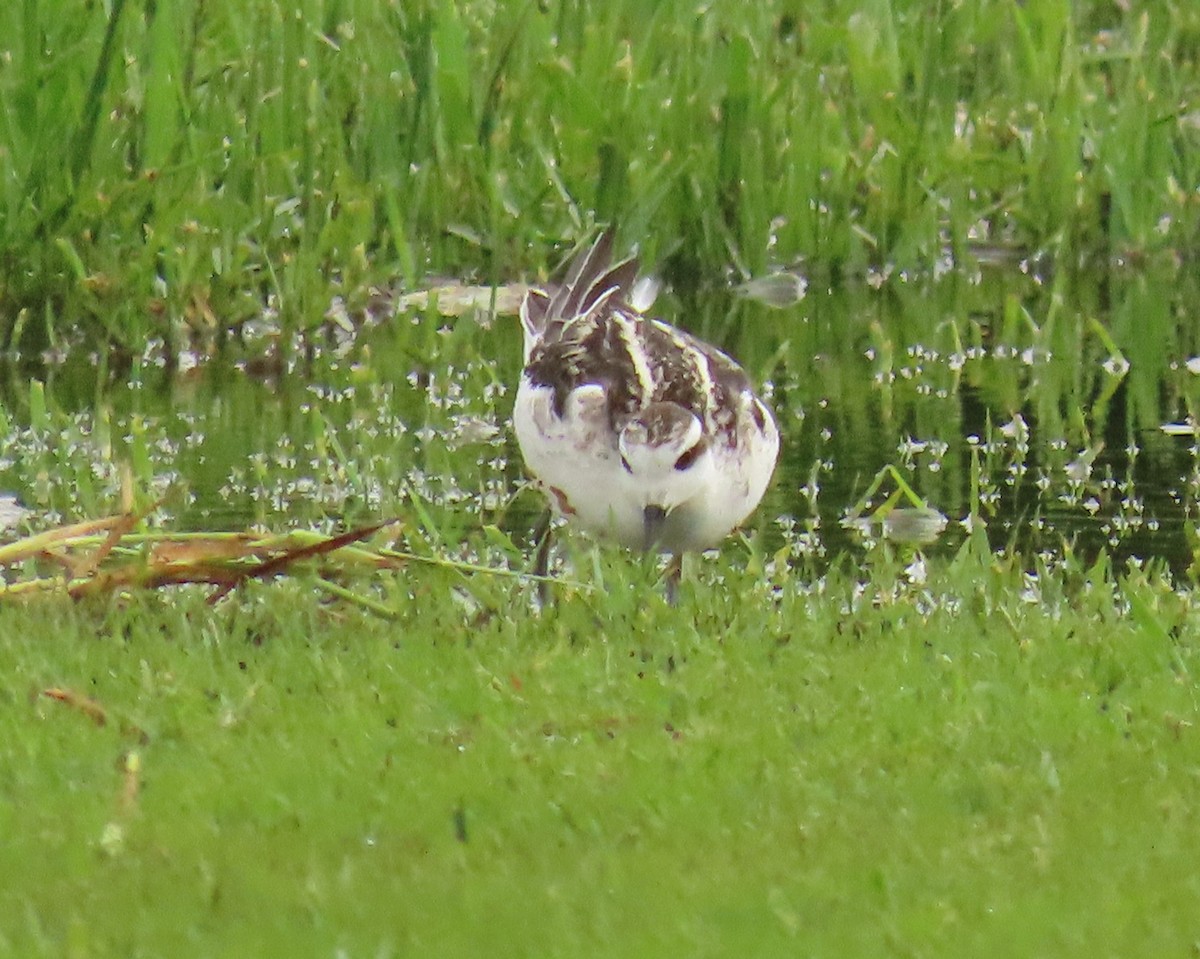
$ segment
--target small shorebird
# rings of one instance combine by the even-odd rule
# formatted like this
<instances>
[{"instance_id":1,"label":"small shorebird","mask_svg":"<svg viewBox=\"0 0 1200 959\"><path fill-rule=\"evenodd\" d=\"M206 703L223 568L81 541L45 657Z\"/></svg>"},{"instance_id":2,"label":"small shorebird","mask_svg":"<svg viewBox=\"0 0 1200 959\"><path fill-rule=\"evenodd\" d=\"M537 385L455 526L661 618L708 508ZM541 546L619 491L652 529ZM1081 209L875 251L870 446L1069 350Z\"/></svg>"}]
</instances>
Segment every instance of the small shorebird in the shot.
<instances>
[{"instance_id":1,"label":"small shorebird","mask_svg":"<svg viewBox=\"0 0 1200 959\"><path fill-rule=\"evenodd\" d=\"M716 546L755 509L774 472L780 437L770 409L757 397L745 372L726 354L681 330L642 315L629 304L629 292L639 269L634 258L611 264L612 232L606 231L572 263L564 282L547 290L531 289L521 307L525 362L513 413L515 431L528 470L545 489L554 508L578 526L634 549L674 554L667 594L673 598L680 554ZM538 573L546 572L548 535L539 549Z\"/></svg>"}]
</instances>

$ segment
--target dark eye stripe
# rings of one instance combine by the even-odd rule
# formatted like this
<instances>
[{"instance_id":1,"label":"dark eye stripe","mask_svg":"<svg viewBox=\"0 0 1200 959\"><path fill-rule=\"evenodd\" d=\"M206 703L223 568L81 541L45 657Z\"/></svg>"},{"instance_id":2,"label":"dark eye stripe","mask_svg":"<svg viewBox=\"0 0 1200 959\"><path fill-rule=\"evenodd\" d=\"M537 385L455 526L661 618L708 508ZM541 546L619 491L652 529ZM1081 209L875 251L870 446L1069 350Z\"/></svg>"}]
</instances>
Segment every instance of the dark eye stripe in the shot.
<instances>
[{"instance_id":1,"label":"dark eye stripe","mask_svg":"<svg viewBox=\"0 0 1200 959\"><path fill-rule=\"evenodd\" d=\"M674 469L678 471L684 471L690 468L696 461L702 452L704 443L698 442L679 456L674 465Z\"/></svg>"}]
</instances>

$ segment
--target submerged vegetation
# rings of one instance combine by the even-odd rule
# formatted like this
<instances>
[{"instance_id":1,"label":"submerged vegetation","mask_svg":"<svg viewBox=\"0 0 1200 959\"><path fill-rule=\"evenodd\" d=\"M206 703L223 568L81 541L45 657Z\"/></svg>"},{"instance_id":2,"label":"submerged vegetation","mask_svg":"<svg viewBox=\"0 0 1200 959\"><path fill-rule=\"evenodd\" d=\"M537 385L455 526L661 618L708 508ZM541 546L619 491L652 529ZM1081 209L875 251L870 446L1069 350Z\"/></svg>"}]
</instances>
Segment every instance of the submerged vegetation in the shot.
<instances>
[{"instance_id":1,"label":"submerged vegetation","mask_svg":"<svg viewBox=\"0 0 1200 959\"><path fill-rule=\"evenodd\" d=\"M0 955L477 955L481 948L531 955L1177 955L1200 943L1199 704L1200 437L1200 5L1098 2L641 3L108 0L0 6L0 672ZM605 221L667 282L658 309L735 353L768 395L786 437L777 482L744 534L688 566L677 607L662 600L656 564L570 536L557 559L555 601L539 609L527 570L537 493L525 487L508 422L521 345L512 314L522 283L548 276L572 242Z\"/></svg>"}]
</instances>

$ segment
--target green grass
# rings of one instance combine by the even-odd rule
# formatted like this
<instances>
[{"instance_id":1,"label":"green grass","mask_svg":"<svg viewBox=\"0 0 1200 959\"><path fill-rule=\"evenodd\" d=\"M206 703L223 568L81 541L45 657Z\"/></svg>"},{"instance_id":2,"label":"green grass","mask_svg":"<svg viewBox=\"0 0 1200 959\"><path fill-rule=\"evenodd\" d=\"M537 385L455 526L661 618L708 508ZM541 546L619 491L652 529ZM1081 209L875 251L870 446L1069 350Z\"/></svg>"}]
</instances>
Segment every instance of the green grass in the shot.
<instances>
[{"instance_id":1,"label":"green grass","mask_svg":"<svg viewBox=\"0 0 1200 959\"><path fill-rule=\"evenodd\" d=\"M476 955L481 945L508 955L1071 955L1186 954L1200 937L1197 712L1196 606L1151 573L1115 580L1106 568L1067 564L1031 579L1013 564L967 547L923 584L907 582L896 560L881 552L864 574L836 571L814 584L711 564L673 610L627 563L606 561L607 596L568 593L540 617L528 615L528 594L507 584L417 567L379 585L402 614L394 624L313 603L304 582L257 587L211 611L196 596L4 608L1 825L0 950L11 955ZM106 726L40 691L61 687L92 697L108 712ZM467 607L445 601L451 589L471 598Z\"/></svg>"},{"instance_id":2,"label":"green grass","mask_svg":"<svg viewBox=\"0 0 1200 959\"><path fill-rule=\"evenodd\" d=\"M1197 239L1197 56L1200 14L1189 2L1141 5L993 0L970 4L883 2L764 7L678 3L539 4L531 2L382 4L339 0L91 4L85 9L23 0L0 11L0 325L8 344L35 347L72 337L80 325L94 338L134 348L153 336L176 344L238 330L270 301L288 332L318 324L335 278L356 298L369 281L447 272L499 283L543 269L553 245L574 240L593 221L616 221L685 292L719 281L729 267L761 274L772 261L804 260L818 277L929 271L945 251L967 264L977 243L1048 253L1064 264L1194 253Z\"/></svg>"},{"instance_id":3,"label":"green grass","mask_svg":"<svg viewBox=\"0 0 1200 959\"><path fill-rule=\"evenodd\" d=\"M696 4L270 2L39 3L0 4L0 337L22 356L0 364L0 483L34 511L22 532L115 512L128 497L147 531L177 528L337 529L397 517L401 548L438 561L344 578L372 607L339 601L301 571L206 606L204 589L0 603L0 955L808 955L1181 955L1200 949L1196 559L1197 450L1159 425L1200 419L1195 302L1200 13L1193 3L954 3ZM643 562L568 538L569 584L540 616L523 581L533 508L507 427L520 346L512 318L402 316L333 349L326 309L336 293L360 311L373 284L419 287L427 273L495 283L542 275L595 221L613 221L676 286L663 311L734 352L771 392L786 438L778 481L748 533L697 563L672 609ZM838 526L886 463L957 526L923 558L855 539ZM807 300L782 313L730 298L725 282L798 262L812 281ZM54 556L4 570L7 579L58 576ZM1028 259L1028 274L978 267L999 251ZM206 360L191 373L158 368L188 345ZM258 381L235 364L266 356L284 372Z\"/></svg>"}]
</instances>

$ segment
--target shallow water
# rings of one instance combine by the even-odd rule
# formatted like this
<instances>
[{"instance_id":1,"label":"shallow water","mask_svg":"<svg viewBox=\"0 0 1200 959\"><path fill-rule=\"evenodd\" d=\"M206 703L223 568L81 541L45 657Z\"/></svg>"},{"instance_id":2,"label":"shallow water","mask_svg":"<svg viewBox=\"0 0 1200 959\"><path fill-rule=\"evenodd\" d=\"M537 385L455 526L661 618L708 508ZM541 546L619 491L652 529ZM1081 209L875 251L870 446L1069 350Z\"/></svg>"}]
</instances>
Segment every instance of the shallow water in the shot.
<instances>
[{"instance_id":1,"label":"shallow water","mask_svg":"<svg viewBox=\"0 0 1200 959\"><path fill-rule=\"evenodd\" d=\"M787 543L793 560L806 566L862 556L884 527L867 521L897 484L886 474L869 502L863 495L889 464L946 526L924 552L951 554L972 526L983 524L994 549L1163 561L1182 574L1193 561L1190 534L1200 490L1200 452L1194 431L1200 383L1196 285L1179 274L1041 278L1010 269L907 283L895 277L836 291L810 288L796 305L776 310L722 293L659 302L657 312L706 336L740 358L770 398L785 438L777 479L751 525L772 551ZM333 527L400 515L413 546L491 561L519 563L540 508L539 496L521 487L522 472L508 423L521 341L514 317L443 317L429 313L368 324L356 335L330 334L284 363L263 363L270 336L212 359L189 358L173 369L156 349L122 363L83 354L10 360L3 365L0 491L14 494L31 512L11 534L118 510L125 487L158 525L178 529Z\"/></svg>"}]
</instances>

